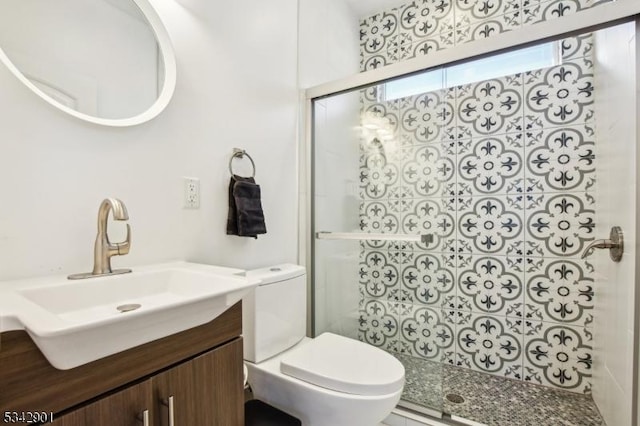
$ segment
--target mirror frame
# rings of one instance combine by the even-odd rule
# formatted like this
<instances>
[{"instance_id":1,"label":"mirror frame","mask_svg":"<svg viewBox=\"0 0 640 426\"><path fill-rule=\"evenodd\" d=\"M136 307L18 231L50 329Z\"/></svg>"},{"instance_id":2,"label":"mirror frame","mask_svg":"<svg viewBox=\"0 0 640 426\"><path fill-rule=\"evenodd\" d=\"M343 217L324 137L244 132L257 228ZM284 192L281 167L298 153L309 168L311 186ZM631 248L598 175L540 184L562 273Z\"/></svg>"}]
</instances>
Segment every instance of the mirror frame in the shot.
<instances>
[{"instance_id":1,"label":"mirror frame","mask_svg":"<svg viewBox=\"0 0 640 426\"><path fill-rule=\"evenodd\" d=\"M160 17L148 0L132 0L138 7L148 22L156 38L164 67L164 81L161 92L155 102L145 111L133 117L121 119L111 119L92 116L75 110L59 103L47 95L36 86L18 69L0 46L0 61L10 70L12 74L33 92L49 104L66 113L81 120L100 125L114 127L124 127L133 126L144 123L158 116L168 105L174 93L176 84L176 57L170 37Z\"/></svg>"}]
</instances>

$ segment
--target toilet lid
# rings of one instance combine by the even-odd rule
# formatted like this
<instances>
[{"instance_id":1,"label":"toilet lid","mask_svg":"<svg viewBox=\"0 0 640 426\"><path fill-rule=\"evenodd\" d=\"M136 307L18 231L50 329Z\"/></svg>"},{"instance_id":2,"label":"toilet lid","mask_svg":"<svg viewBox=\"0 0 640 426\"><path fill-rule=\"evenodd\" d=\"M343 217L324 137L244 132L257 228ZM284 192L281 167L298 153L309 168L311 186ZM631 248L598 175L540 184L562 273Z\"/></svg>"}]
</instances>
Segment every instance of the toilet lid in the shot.
<instances>
[{"instance_id":1,"label":"toilet lid","mask_svg":"<svg viewBox=\"0 0 640 426\"><path fill-rule=\"evenodd\" d=\"M356 340L329 333L324 333L306 344L294 350L282 358L280 367L282 373L324 388L346 393L360 395L383 395L393 393L403 388L405 371L403 366L396 358L380 349Z\"/></svg>"}]
</instances>

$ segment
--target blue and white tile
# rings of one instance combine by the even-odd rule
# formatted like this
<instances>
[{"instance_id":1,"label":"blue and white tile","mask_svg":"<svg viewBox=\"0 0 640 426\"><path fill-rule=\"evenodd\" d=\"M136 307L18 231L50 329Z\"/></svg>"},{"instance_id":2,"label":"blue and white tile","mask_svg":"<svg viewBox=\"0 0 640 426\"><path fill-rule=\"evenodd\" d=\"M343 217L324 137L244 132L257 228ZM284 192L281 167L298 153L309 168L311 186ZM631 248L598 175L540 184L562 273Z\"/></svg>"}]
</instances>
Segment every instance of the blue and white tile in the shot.
<instances>
[{"instance_id":1,"label":"blue and white tile","mask_svg":"<svg viewBox=\"0 0 640 426\"><path fill-rule=\"evenodd\" d=\"M607 3L615 0L523 0L523 25L529 25L544 21L552 20L570 15L583 10L596 6Z\"/></svg>"},{"instance_id":2,"label":"blue and white tile","mask_svg":"<svg viewBox=\"0 0 640 426\"><path fill-rule=\"evenodd\" d=\"M360 198L366 200L381 200L390 198L394 193L394 189L400 188L400 165L392 158L388 158L384 145L380 140L374 138L361 155L359 176L360 184Z\"/></svg>"},{"instance_id":3,"label":"blue and white tile","mask_svg":"<svg viewBox=\"0 0 640 426\"><path fill-rule=\"evenodd\" d=\"M456 279L454 271L456 271L448 265L449 260L447 255L432 253L434 254L420 253L415 252L413 255L412 261L405 263L402 270L401 285L404 292L410 295L410 302L415 304L428 305L434 308L440 308L444 306L447 296L455 294Z\"/></svg>"},{"instance_id":4,"label":"blue and white tile","mask_svg":"<svg viewBox=\"0 0 640 426\"><path fill-rule=\"evenodd\" d=\"M521 0L494 0L490 1L482 0L453 0L455 7L455 12L456 28L459 28L476 24L495 19L503 15L519 12L521 5Z\"/></svg>"},{"instance_id":5,"label":"blue and white tile","mask_svg":"<svg viewBox=\"0 0 640 426\"><path fill-rule=\"evenodd\" d=\"M590 390L590 378L585 374L577 375L583 380L575 387L576 377L565 378L561 368L572 374L590 362L588 356L569 353L570 363L553 360L554 366L526 359L524 344L545 342L544 327L571 325L567 328L581 333L583 340L588 340L593 308L592 270L561 249L589 242L588 230L593 228L593 197L589 192L593 185L592 125L593 117L592 91L593 43L590 34L564 40L561 45L562 66L499 79L504 87L486 89L479 83L448 90L441 102L420 106L405 99L382 103L377 88L362 95L361 111L384 120L386 132L363 138L361 166L363 173L362 229L366 232L423 233L436 228L436 245L427 248L401 241L361 242L364 253L379 252L385 256L377 265L394 265L400 276L399 283L384 287L380 296L362 301L360 338L392 352L429 357L435 352L419 352L414 342L424 341L423 348L434 347L430 342L432 327L424 332L420 324L435 324L435 306L447 308L441 315L454 331L454 343L442 351L442 361L484 371L495 369L495 364L479 359L479 352L468 353L460 348L460 331L469 331L477 317L485 314L503 325L502 336L519 330L522 348L520 362L501 357L502 366L492 373L582 392ZM441 19L431 14L410 17L403 28L401 11L426 10L440 2L425 0L386 13L395 18L395 30L386 33L381 20L371 19L362 36L369 40L382 39L384 44L371 43L363 58L363 68L370 69L454 46L452 13ZM553 5L566 9L555 13L572 13L571 2L583 9L602 2L590 0L545 1L521 0L527 11L505 8L506 1L479 17L460 12L455 28L459 42L478 39L520 26L522 20L535 20L535 14L553 13ZM477 220L491 220L494 226L510 213L520 217L522 232L515 238L501 238L506 248L481 255L482 235L465 235L473 226L462 227L461 218L474 212ZM514 175L510 174L516 166L509 159L506 173L490 173L505 160L499 155L482 155L478 142L484 137L503 142L502 156L518 152L521 167ZM503 217L490 219L492 207L485 216L473 211L478 199L499 198L505 206ZM514 289L513 284L502 285L501 277L521 276L521 295L514 302L486 282L498 283L501 289ZM479 262L483 258L502 262L502 272L485 277ZM510 117L500 108L514 106L513 100L499 97L511 88L520 96L519 109ZM433 120L442 104L448 104L455 117ZM526 148L505 142L525 133ZM450 282L469 282L469 288L446 291ZM574 133L562 143L556 132ZM367 265L363 260L363 272L376 271L376 265ZM417 146L435 146L437 150L419 152ZM397 170L397 180L389 182L389 169ZM493 347L485 339L482 343L486 355ZM441 166L449 161L454 165L451 173ZM549 353L564 359L555 346ZM528 335L525 343L522 334L525 321ZM483 289L467 295L482 282ZM407 320L407 329L403 335L402 320ZM371 146L372 139L378 139L380 145ZM457 7L450 1L444 7ZM437 173L445 170L444 180ZM363 284L360 293L367 294ZM376 275L384 277L384 269Z\"/></svg>"},{"instance_id":6,"label":"blue and white tile","mask_svg":"<svg viewBox=\"0 0 640 426\"><path fill-rule=\"evenodd\" d=\"M585 8L585 0L550 0L546 1L542 0L523 0L523 25L528 25L535 24L540 22L552 20L573 14L582 10Z\"/></svg>"},{"instance_id":7,"label":"blue and white tile","mask_svg":"<svg viewBox=\"0 0 640 426\"><path fill-rule=\"evenodd\" d=\"M522 193L524 189L524 160L523 133L505 134L458 141L458 195L470 196L492 194L511 194Z\"/></svg>"},{"instance_id":8,"label":"blue and white tile","mask_svg":"<svg viewBox=\"0 0 640 426\"><path fill-rule=\"evenodd\" d=\"M412 355L437 362L446 360L446 353L454 347L455 341L455 324L450 322L446 313L438 307L408 304L405 304L400 315L400 328L401 338L406 344L412 348Z\"/></svg>"},{"instance_id":9,"label":"blue and white tile","mask_svg":"<svg viewBox=\"0 0 640 426\"><path fill-rule=\"evenodd\" d=\"M593 325L593 314L595 289L593 264L585 260L565 258L527 258L526 263L527 271L526 275L525 318L531 321L541 321L576 325L577 326L589 327Z\"/></svg>"},{"instance_id":10,"label":"blue and white tile","mask_svg":"<svg viewBox=\"0 0 640 426\"><path fill-rule=\"evenodd\" d=\"M381 103L380 97L381 89L379 85L377 86L371 86L366 88L359 91L359 95L360 113L362 115L368 107L374 104Z\"/></svg>"},{"instance_id":11,"label":"blue and white tile","mask_svg":"<svg viewBox=\"0 0 640 426\"><path fill-rule=\"evenodd\" d=\"M522 259L502 256L482 256L468 255L460 259L457 271L457 297L468 300L474 313L515 318L522 318L524 314L525 277Z\"/></svg>"},{"instance_id":12,"label":"blue and white tile","mask_svg":"<svg viewBox=\"0 0 640 426\"><path fill-rule=\"evenodd\" d=\"M389 252L372 250L360 252L359 278L360 288L365 298L373 298L391 300L398 300L398 293L401 289L402 266L398 259L391 256Z\"/></svg>"},{"instance_id":13,"label":"blue and white tile","mask_svg":"<svg viewBox=\"0 0 640 426\"><path fill-rule=\"evenodd\" d=\"M458 45L474 41L488 38L517 29L521 27L521 11L514 12L492 17L488 19L465 26L457 26L455 33L455 44Z\"/></svg>"},{"instance_id":14,"label":"blue and white tile","mask_svg":"<svg viewBox=\"0 0 640 426\"><path fill-rule=\"evenodd\" d=\"M454 47L455 45L455 35L454 31L449 31L436 34L428 38L425 38L411 45L407 58L408 59L419 57L427 56L436 52Z\"/></svg>"},{"instance_id":15,"label":"blue and white tile","mask_svg":"<svg viewBox=\"0 0 640 426\"><path fill-rule=\"evenodd\" d=\"M360 23L360 45L361 51L365 57L380 54L386 50L392 38L397 34L398 26L398 19L396 10L384 11L361 20Z\"/></svg>"},{"instance_id":16,"label":"blue and white tile","mask_svg":"<svg viewBox=\"0 0 640 426\"><path fill-rule=\"evenodd\" d=\"M457 303L458 300L456 296L447 296L447 306L443 309L447 317L448 321L457 325L461 325L467 324L471 321L472 315L471 309L472 309L471 305L466 301L462 303Z\"/></svg>"},{"instance_id":17,"label":"blue and white tile","mask_svg":"<svg viewBox=\"0 0 640 426\"><path fill-rule=\"evenodd\" d=\"M388 165L399 168L403 160L403 155L399 138L398 111L396 103L384 102L366 105L362 104L363 109L360 115L360 124L356 135L359 137L359 163L360 169L381 169Z\"/></svg>"},{"instance_id":18,"label":"blue and white tile","mask_svg":"<svg viewBox=\"0 0 640 426\"><path fill-rule=\"evenodd\" d=\"M386 48L384 51L377 54L371 55L360 55L360 72L364 72L373 70L381 68L394 62L388 57L388 51Z\"/></svg>"},{"instance_id":19,"label":"blue and white tile","mask_svg":"<svg viewBox=\"0 0 640 426\"><path fill-rule=\"evenodd\" d=\"M360 250L380 250L389 252L404 251L409 251L413 249L408 245L412 243L406 241L400 240L360 240Z\"/></svg>"},{"instance_id":20,"label":"blue and white tile","mask_svg":"<svg viewBox=\"0 0 640 426\"><path fill-rule=\"evenodd\" d=\"M401 112L400 131L412 145L417 145L431 143L442 143L443 140L447 139L455 120L455 101L450 94L451 90L442 89L405 98L405 106Z\"/></svg>"},{"instance_id":21,"label":"blue and white tile","mask_svg":"<svg viewBox=\"0 0 640 426\"><path fill-rule=\"evenodd\" d=\"M402 62L410 58L412 50L412 45L408 44L399 45L391 44L387 49L387 56L389 63L395 63Z\"/></svg>"},{"instance_id":22,"label":"blue and white tile","mask_svg":"<svg viewBox=\"0 0 640 426\"><path fill-rule=\"evenodd\" d=\"M457 232L459 253L490 254L497 254L506 255L523 252L525 235L524 224L523 199L519 196L492 196L490 197L460 197L457 202L458 208L458 225Z\"/></svg>"},{"instance_id":23,"label":"blue and white tile","mask_svg":"<svg viewBox=\"0 0 640 426\"><path fill-rule=\"evenodd\" d=\"M406 34L401 33L397 33L390 37L387 41L386 48L391 49L403 46L410 46L414 41Z\"/></svg>"},{"instance_id":24,"label":"blue and white tile","mask_svg":"<svg viewBox=\"0 0 640 426\"><path fill-rule=\"evenodd\" d=\"M404 37L414 43L423 39L428 38L440 33L452 31L454 24L454 9L451 1L429 0L416 0L406 4L398 9L399 30L399 35Z\"/></svg>"},{"instance_id":25,"label":"blue and white tile","mask_svg":"<svg viewBox=\"0 0 640 426\"><path fill-rule=\"evenodd\" d=\"M527 161L526 179L524 185L526 193L547 193L584 192L593 191L596 183L596 174L594 160L592 155L586 156L582 158L573 159L563 155L560 159L547 158L544 150L538 150L538 152L530 154Z\"/></svg>"},{"instance_id":26,"label":"blue and white tile","mask_svg":"<svg viewBox=\"0 0 640 426\"><path fill-rule=\"evenodd\" d=\"M451 294L445 296L443 305L445 309L452 312L451 316L453 321L457 323L464 323L472 312L473 310L473 306L471 300L467 297L463 295L458 296L458 292L456 288L456 294Z\"/></svg>"},{"instance_id":27,"label":"blue and white tile","mask_svg":"<svg viewBox=\"0 0 640 426\"><path fill-rule=\"evenodd\" d=\"M411 243L410 249L415 250L427 250L431 252L448 252L455 251L455 221L456 223L455 199L451 198L425 198L421 199L416 199L404 200L409 206L402 216L402 231L407 234L414 235L422 235L431 234L433 237L433 242L429 244L418 243L418 242Z\"/></svg>"},{"instance_id":28,"label":"blue and white tile","mask_svg":"<svg viewBox=\"0 0 640 426\"><path fill-rule=\"evenodd\" d=\"M410 159L403 164L402 173L402 182L407 194L409 198L430 197L441 197L447 195L447 186L455 182L455 148L445 142L444 144L430 144L405 148L405 157Z\"/></svg>"},{"instance_id":29,"label":"blue and white tile","mask_svg":"<svg viewBox=\"0 0 640 426\"><path fill-rule=\"evenodd\" d=\"M386 103L384 97L384 85L374 85L360 90L359 93L361 121L366 117L366 111L376 116L385 116L388 114L394 114L396 117L395 122L397 123L397 112L395 104Z\"/></svg>"},{"instance_id":30,"label":"blue and white tile","mask_svg":"<svg viewBox=\"0 0 640 426\"><path fill-rule=\"evenodd\" d=\"M456 339L457 345L456 364L474 370L497 375L514 377L521 370L523 350L522 337L523 325L521 319L516 319L487 315L471 314L468 322L457 325Z\"/></svg>"},{"instance_id":31,"label":"blue and white tile","mask_svg":"<svg viewBox=\"0 0 640 426\"><path fill-rule=\"evenodd\" d=\"M594 46L593 33L587 33L575 37L571 37L561 40L560 43L561 56L563 61L567 61L579 58L584 58L593 59L594 51Z\"/></svg>"},{"instance_id":32,"label":"blue and white tile","mask_svg":"<svg viewBox=\"0 0 640 426\"><path fill-rule=\"evenodd\" d=\"M546 128L573 125L591 122L594 118L594 80L592 64L585 58L578 58L554 67L526 72L524 76L525 92L525 106L524 110L526 131L535 131Z\"/></svg>"},{"instance_id":33,"label":"blue and white tile","mask_svg":"<svg viewBox=\"0 0 640 426\"><path fill-rule=\"evenodd\" d=\"M360 214L360 230L363 232L393 234L398 233L401 228L402 202L399 200L366 200L361 202L359 210Z\"/></svg>"},{"instance_id":34,"label":"blue and white tile","mask_svg":"<svg viewBox=\"0 0 640 426\"><path fill-rule=\"evenodd\" d=\"M594 190L596 175L595 166L596 162L595 153L595 131L592 123L571 126L532 130L527 132L525 149L526 161L526 192L542 192L546 193L563 192L584 192Z\"/></svg>"},{"instance_id":35,"label":"blue and white tile","mask_svg":"<svg viewBox=\"0 0 640 426\"><path fill-rule=\"evenodd\" d=\"M391 290L388 294L388 299L404 303L413 303L415 294L403 285L404 276L404 272L407 267L411 267L414 263L416 255L414 252L410 251L390 250L388 253L390 261L395 265L399 265L400 276L399 279L399 285Z\"/></svg>"},{"instance_id":36,"label":"blue and white tile","mask_svg":"<svg viewBox=\"0 0 640 426\"><path fill-rule=\"evenodd\" d=\"M397 341L400 340L399 321L399 303L386 301L381 299L371 299L365 298L360 301L358 326L358 339L374 346L387 350L397 346Z\"/></svg>"},{"instance_id":37,"label":"blue and white tile","mask_svg":"<svg viewBox=\"0 0 640 426\"><path fill-rule=\"evenodd\" d=\"M534 383L559 388L578 393L590 393L592 386L593 364L593 335L591 329L558 324L530 321L526 321L525 325L524 364L524 380Z\"/></svg>"},{"instance_id":38,"label":"blue and white tile","mask_svg":"<svg viewBox=\"0 0 640 426\"><path fill-rule=\"evenodd\" d=\"M412 264L416 255L415 255L413 251L403 250L395 250L389 249L389 256L391 260L403 266L403 270L406 265Z\"/></svg>"},{"instance_id":39,"label":"blue and white tile","mask_svg":"<svg viewBox=\"0 0 640 426\"><path fill-rule=\"evenodd\" d=\"M462 86L456 87L456 102L458 134L459 139L468 137L491 136L506 133L523 132L523 110L524 106L523 91L523 79L521 74L514 75Z\"/></svg>"},{"instance_id":40,"label":"blue and white tile","mask_svg":"<svg viewBox=\"0 0 640 426\"><path fill-rule=\"evenodd\" d=\"M580 123L570 126L552 127L548 127L540 129L536 129L526 132L524 141L526 153L529 154L536 150L543 149L548 151L550 157L559 160L559 156L564 155L570 158L580 158L592 155L595 147L595 128L594 123Z\"/></svg>"},{"instance_id":41,"label":"blue and white tile","mask_svg":"<svg viewBox=\"0 0 640 426\"><path fill-rule=\"evenodd\" d=\"M369 139L375 136L381 138L385 135L389 134L393 135L399 131L399 114L397 101L388 101L378 98L378 92L370 88L365 97L361 97L361 107L360 124L362 135L365 139Z\"/></svg>"},{"instance_id":42,"label":"blue and white tile","mask_svg":"<svg viewBox=\"0 0 640 426\"><path fill-rule=\"evenodd\" d=\"M579 255L594 238L595 220L595 214L593 200L588 193L573 193L569 194L538 194L527 198L527 229L526 240L531 251L537 253L542 253L544 257L573 257Z\"/></svg>"}]
</instances>

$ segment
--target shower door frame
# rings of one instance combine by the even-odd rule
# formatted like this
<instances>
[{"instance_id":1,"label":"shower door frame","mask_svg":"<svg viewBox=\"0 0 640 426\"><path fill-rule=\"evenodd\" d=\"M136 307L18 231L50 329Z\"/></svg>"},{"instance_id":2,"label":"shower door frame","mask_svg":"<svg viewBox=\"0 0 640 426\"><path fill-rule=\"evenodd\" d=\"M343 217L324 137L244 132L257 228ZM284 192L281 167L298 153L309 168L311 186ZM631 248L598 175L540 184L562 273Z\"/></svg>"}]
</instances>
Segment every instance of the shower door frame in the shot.
<instances>
[{"instance_id":1,"label":"shower door frame","mask_svg":"<svg viewBox=\"0 0 640 426\"><path fill-rule=\"evenodd\" d=\"M315 300L314 296L315 280L315 234L314 213L315 209L313 136L314 132L314 101L391 80L405 77L438 67L468 62L488 56L545 42L555 41L587 32L591 32L630 22L636 22L636 34L640 34L640 0L618 0L568 16L534 25L433 53L428 56L414 58L377 69L360 73L338 80L315 86L301 91L301 130L299 149L300 171L299 176L301 192L300 202L299 261L307 266L309 279L308 300L308 334L313 336L315 332ZM639 390L640 374L640 291L637 284L640 277L640 250L636 250L635 265L636 288L634 306L634 348L633 361L632 416L633 425L640 425L640 394ZM636 232L640 235L640 173L636 173ZM640 147L640 117L636 121L636 146ZM636 65L638 91L640 91L640 56ZM640 148L636 152L636 168L640 163ZM640 93L636 97L637 111L640 112Z\"/></svg>"}]
</instances>

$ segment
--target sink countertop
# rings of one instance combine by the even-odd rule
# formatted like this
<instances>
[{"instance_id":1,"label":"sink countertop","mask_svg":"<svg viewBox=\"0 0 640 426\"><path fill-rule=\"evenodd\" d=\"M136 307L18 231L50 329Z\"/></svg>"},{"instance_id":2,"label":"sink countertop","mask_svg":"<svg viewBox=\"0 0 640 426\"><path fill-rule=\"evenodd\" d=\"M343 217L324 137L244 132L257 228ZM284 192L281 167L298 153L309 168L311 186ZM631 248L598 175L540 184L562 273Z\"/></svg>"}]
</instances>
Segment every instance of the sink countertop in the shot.
<instances>
[{"instance_id":1,"label":"sink countertop","mask_svg":"<svg viewBox=\"0 0 640 426\"><path fill-rule=\"evenodd\" d=\"M9 331L26 329L19 319L19 314L25 310L32 308L33 303L18 294L17 291L32 288L42 288L42 287L62 285L66 282L70 284L75 282L67 279L68 274L42 276L12 280L0 281L0 333ZM218 266L194 263L183 261L170 261L162 263L132 267L133 271L132 274L139 272L146 272L156 270L160 268L166 268L188 266L194 270L198 270L226 276L235 276L242 277L246 270ZM89 285L96 279L111 279L118 276L117 275L94 278L90 278L76 282L83 282Z\"/></svg>"},{"instance_id":2,"label":"sink countertop","mask_svg":"<svg viewBox=\"0 0 640 426\"><path fill-rule=\"evenodd\" d=\"M0 331L25 330L55 368L68 369L211 321L242 298L246 293L259 284L261 280L244 276L244 270L180 261L135 267L131 274L111 275L81 280L68 280L66 275L48 276L9 281L0 281ZM130 305L135 307L131 310L120 309Z\"/></svg>"}]
</instances>

